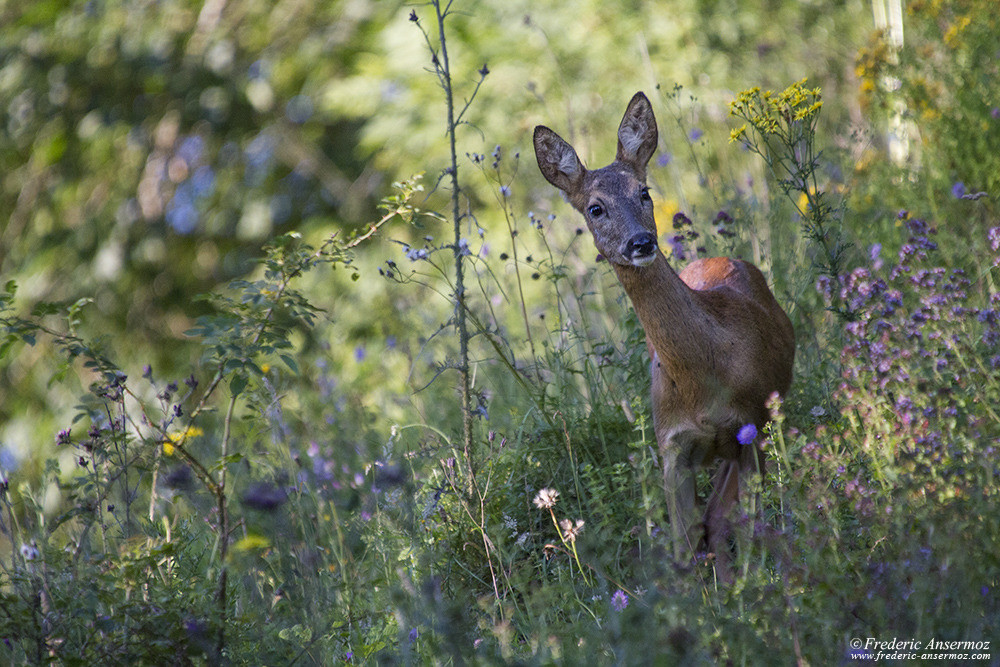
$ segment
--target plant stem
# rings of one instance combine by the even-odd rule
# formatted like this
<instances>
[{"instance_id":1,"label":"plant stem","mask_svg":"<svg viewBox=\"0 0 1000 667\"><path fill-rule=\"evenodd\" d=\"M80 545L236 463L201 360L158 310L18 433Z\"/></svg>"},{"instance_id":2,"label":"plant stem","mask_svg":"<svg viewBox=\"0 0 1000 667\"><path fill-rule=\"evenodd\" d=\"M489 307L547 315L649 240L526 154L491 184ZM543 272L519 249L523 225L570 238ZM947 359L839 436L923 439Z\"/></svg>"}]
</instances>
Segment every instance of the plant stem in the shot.
<instances>
[{"instance_id":1,"label":"plant stem","mask_svg":"<svg viewBox=\"0 0 1000 667\"><path fill-rule=\"evenodd\" d=\"M472 457L472 429L471 390L469 352L469 335L467 322L463 251L460 245L461 235L460 189L459 185L456 144L456 127L453 91L444 25L451 2L442 9L440 0L433 0L433 4L436 14L439 34L440 56L438 62L439 74L446 98L450 157L451 199L454 237L453 246L455 265L455 306L454 315L459 338L459 353L458 368L460 376L460 398L462 414L462 443L469 475L469 489L476 473Z\"/></svg>"}]
</instances>

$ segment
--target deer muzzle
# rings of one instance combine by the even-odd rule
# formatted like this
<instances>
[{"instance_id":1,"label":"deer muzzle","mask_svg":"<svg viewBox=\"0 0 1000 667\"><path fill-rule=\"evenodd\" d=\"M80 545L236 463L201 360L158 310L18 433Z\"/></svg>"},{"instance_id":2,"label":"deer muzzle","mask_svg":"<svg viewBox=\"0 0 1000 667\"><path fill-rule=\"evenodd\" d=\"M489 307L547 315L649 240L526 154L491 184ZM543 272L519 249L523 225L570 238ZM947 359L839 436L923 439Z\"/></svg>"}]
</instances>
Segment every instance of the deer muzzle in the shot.
<instances>
[{"instance_id":1,"label":"deer muzzle","mask_svg":"<svg viewBox=\"0 0 1000 667\"><path fill-rule=\"evenodd\" d=\"M646 232L642 232L635 235L627 241L622 249L622 255L635 266L641 267L649 264L655 259L657 248L657 242L656 238L652 233Z\"/></svg>"}]
</instances>

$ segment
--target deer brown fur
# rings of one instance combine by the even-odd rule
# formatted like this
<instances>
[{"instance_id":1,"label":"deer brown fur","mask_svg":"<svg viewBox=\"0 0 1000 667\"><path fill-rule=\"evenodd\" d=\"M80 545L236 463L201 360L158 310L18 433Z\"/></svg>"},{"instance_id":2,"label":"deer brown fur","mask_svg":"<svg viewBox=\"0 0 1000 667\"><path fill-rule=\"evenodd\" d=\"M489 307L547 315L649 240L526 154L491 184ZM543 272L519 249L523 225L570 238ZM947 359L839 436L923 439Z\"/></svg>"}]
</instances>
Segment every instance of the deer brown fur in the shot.
<instances>
[{"instance_id":1,"label":"deer brown fur","mask_svg":"<svg viewBox=\"0 0 1000 667\"><path fill-rule=\"evenodd\" d=\"M534 132L534 147L541 172L585 218L599 252L611 263L644 328L651 361L653 422L661 457L675 559L688 560L704 535L709 549L715 552L723 579L728 578L729 524L727 516L738 499L740 475L763 469L763 453L754 445L740 445L736 433L748 423L762 429L770 416L765 403L773 392L784 394L791 383L795 344L791 322L773 296L760 269L742 260L719 257L698 259L677 274L658 247L652 202L646 184L646 167L657 146L657 127L650 103L641 91L631 99L619 128L616 160L602 169L586 170L572 147L546 126L537 126ZM713 489L703 516L696 511L695 468L721 459L713 480Z\"/></svg>"}]
</instances>

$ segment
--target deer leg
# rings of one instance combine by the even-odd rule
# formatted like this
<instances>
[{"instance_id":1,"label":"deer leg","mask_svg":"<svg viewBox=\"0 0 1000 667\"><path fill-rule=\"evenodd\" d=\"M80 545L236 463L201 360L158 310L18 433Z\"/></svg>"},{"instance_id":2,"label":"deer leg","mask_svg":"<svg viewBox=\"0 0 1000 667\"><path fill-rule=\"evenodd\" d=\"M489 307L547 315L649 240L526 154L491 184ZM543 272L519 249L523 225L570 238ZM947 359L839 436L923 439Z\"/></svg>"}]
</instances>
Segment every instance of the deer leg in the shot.
<instances>
[{"instance_id":1,"label":"deer leg","mask_svg":"<svg viewBox=\"0 0 1000 667\"><path fill-rule=\"evenodd\" d=\"M693 443L687 442L682 438L676 438L661 445L664 476L664 485L671 528L674 556L677 561L690 560L700 539L702 527L697 515L696 506L695 472L691 460L691 452Z\"/></svg>"},{"instance_id":2,"label":"deer leg","mask_svg":"<svg viewBox=\"0 0 1000 667\"><path fill-rule=\"evenodd\" d=\"M739 483L740 463L733 460L723 460L715 474L712 493L708 501L705 522L708 547L715 554L717 574L723 582L731 582L731 558L729 542L732 530L729 514L737 502L739 493Z\"/></svg>"}]
</instances>

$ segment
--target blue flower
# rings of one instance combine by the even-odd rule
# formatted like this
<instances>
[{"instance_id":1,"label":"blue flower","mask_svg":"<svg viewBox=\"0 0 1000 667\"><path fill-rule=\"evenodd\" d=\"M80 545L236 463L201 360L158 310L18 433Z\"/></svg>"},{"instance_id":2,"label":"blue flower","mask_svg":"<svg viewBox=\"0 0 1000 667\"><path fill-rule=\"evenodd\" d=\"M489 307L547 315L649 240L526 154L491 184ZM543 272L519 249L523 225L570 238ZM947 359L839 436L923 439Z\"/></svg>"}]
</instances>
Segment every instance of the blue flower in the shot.
<instances>
[{"instance_id":1,"label":"blue flower","mask_svg":"<svg viewBox=\"0 0 1000 667\"><path fill-rule=\"evenodd\" d=\"M688 136L691 143L695 143L704 135L704 131L696 127L690 131Z\"/></svg>"},{"instance_id":2,"label":"blue flower","mask_svg":"<svg viewBox=\"0 0 1000 667\"><path fill-rule=\"evenodd\" d=\"M656 163L658 167L666 167L672 160L672 155L669 153L662 153L657 157Z\"/></svg>"},{"instance_id":3,"label":"blue flower","mask_svg":"<svg viewBox=\"0 0 1000 667\"><path fill-rule=\"evenodd\" d=\"M737 441L743 445L749 445L756 439L758 432L756 426L752 423L748 423L740 428L737 434Z\"/></svg>"},{"instance_id":4,"label":"blue flower","mask_svg":"<svg viewBox=\"0 0 1000 667\"><path fill-rule=\"evenodd\" d=\"M951 192L954 198L961 198L966 192L966 187L964 182L958 181L952 187Z\"/></svg>"},{"instance_id":5,"label":"blue flower","mask_svg":"<svg viewBox=\"0 0 1000 667\"><path fill-rule=\"evenodd\" d=\"M628 595L623 591L619 589L612 595L611 604L616 611L620 612L627 608L629 601Z\"/></svg>"}]
</instances>

